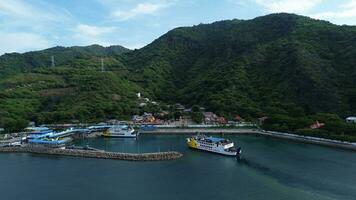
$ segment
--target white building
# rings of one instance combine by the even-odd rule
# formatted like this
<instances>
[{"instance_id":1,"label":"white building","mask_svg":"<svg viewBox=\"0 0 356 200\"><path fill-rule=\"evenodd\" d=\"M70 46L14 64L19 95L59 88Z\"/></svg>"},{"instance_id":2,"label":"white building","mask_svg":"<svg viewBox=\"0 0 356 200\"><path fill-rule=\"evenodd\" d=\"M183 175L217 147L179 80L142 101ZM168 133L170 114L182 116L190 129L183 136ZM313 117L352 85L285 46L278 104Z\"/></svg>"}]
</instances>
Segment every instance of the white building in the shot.
<instances>
[{"instance_id":1,"label":"white building","mask_svg":"<svg viewBox=\"0 0 356 200\"><path fill-rule=\"evenodd\" d=\"M347 124L348 123L356 123L356 117L352 116L348 117L346 119Z\"/></svg>"}]
</instances>

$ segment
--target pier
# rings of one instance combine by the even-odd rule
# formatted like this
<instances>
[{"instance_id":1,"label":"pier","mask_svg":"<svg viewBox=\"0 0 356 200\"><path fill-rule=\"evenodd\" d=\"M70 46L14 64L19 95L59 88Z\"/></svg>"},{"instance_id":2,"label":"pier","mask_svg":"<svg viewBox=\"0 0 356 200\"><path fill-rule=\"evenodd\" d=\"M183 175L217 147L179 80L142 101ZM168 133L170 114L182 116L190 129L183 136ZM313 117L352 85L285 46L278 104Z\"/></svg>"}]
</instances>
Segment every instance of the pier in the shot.
<instances>
[{"instance_id":1,"label":"pier","mask_svg":"<svg viewBox=\"0 0 356 200\"><path fill-rule=\"evenodd\" d=\"M18 146L14 147L0 147L0 153L24 153L41 154L61 156L66 156L83 157L88 158L111 159L117 160L138 161L157 161L172 160L177 159L183 156L181 153L173 151L166 152L144 153L138 154L130 153L112 152L88 150L68 149L44 148L46 147L22 146Z\"/></svg>"},{"instance_id":2,"label":"pier","mask_svg":"<svg viewBox=\"0 0 356 200\"><path fill-rule=\"evenodd\" d=\"M157 128L153 130L139 130L140 134L195 134L199 133L206 134L257 134L261 133L261 131L257 129L236 128L235 128Z\"/></svg>"}]
</instances>

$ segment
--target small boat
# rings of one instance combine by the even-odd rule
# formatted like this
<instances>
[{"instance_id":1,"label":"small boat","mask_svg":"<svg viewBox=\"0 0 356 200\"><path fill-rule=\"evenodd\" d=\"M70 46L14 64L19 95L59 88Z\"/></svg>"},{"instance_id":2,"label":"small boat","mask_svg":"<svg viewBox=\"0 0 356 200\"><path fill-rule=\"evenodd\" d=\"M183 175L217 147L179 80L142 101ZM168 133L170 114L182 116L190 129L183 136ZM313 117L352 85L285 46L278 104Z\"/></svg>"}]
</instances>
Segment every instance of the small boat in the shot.
<instances>
[{"instance_id":1,"label":"small boat","mask_svg":"<svg viewBox=\"0 0 356 200\"><path fill-rule=\"evenodd\" d=\"M138 132L136 132L133 128L128 125L113 125L112 127L103 132L102 136L104 137L108 137L125 138L135 138L138 136Z\"/></svg>"},{"instance_id":2,"label":"small boat","mask_svg":"<svg viewBox=\"0 0 356 200\"><path fill-rule=\"evenodd\" d=\"M221 154L229 156L239 156L241 153L241 148L236 148L234 147L234 143L226 139L221 138L209 137L208 137L204 135L198 135L187 138L187 144L190 148L195 149Z\"/></svg>"}]
</instances>

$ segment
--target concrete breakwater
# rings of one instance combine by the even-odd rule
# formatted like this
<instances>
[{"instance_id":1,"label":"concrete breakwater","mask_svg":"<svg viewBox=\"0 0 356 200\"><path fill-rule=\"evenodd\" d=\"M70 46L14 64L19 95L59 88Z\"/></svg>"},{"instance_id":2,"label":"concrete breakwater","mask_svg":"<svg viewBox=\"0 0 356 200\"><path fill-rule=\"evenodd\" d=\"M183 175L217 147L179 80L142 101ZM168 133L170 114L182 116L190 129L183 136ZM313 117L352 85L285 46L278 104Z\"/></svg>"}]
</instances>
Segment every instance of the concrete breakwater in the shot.
<instances>
[{"instance_id":1,"label":"concrete breakwater","mask_svg":"<svg viewBox=\"0 0 356 200\"><path fill-rule=\"evenodd\" d=\"M112 159L118 160L137 161L155 161L172 160L177 159L183 156L181 153L173 151L169 152L144 153L140 154L128 153L115 152L97 151L84 150L70 149L57 149L41 147L37 147L27 146L23 147L17 146L19 147L0 147L0 153L26 153L41 154L52 155L65 156L84 157L89 158Z\"/></svg>"},{"instance_id":2,"label":"concrete breakwater","mask_svg":"<svg viewBox=\"0 0 356 200\"><path fill-rule=\"evenodd\" d=\"M204 134L258 134L262 131L260 131L256 129L236 128L158 128L154 130L141 130L138 132L145 134L145 133L150 134L195 134L199 133Z\"/></svg>"},{"instance_id":3,"label":"concrete breakwater","mask_svg":"<svg viewBox=\"0 0 356 200\"><path fill-rule=\"evenodd\" d=\"M322 138L314 137L299 135L294 134L277 132L269 131L263 131L265 132L260 132L260 135L262 135L283 139L292 140L296 141L301 142L316 144L324 146L334 147L344 149L356 151L356 143L335 140Z\"/></svg>"}]
</instances>

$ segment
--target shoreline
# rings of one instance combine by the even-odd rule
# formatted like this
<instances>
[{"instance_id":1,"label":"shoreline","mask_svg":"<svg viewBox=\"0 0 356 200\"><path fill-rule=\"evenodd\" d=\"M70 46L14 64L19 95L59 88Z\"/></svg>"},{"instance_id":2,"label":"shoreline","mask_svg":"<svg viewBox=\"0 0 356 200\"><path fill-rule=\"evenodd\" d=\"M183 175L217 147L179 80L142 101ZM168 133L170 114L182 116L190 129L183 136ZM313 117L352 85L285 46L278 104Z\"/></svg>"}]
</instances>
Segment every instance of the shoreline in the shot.
<instances>
[{"instance_id":1,"label":"shoreline","mask_svg":"<svg viewBox=\"0 0 356 200\"><path fill-rule=\"evenodd\" d=\"M243 128L235 129L221 129L215 128L217 129L191 128L159 128L155 130L145 131L140 131L140 134L147 134L158 135L163 134L168 135L173 134L171 135L178 134L194 134L198 133L211 134L219 134L250 135L258 135L283 139L313 144L324 146L349 150L356 151L356 143L327 139L323 138L306 136L288 133L277 132L271 131L266 131L255 129L241 129Z\"/></svg>"}]
</instances>

